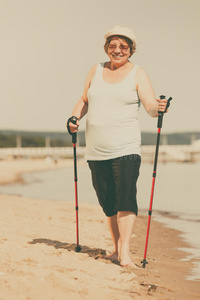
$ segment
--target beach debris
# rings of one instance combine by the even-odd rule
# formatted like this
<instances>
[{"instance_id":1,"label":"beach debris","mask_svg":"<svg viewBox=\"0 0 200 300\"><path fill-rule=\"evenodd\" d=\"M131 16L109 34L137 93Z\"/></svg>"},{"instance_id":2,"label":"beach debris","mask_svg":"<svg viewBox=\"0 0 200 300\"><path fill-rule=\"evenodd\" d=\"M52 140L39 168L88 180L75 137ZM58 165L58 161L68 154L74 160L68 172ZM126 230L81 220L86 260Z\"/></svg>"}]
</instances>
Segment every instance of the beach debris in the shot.
<instances>
[{"instance_id":1,"label":"beach debris","mask_svg":"<svg viewBox=\"0 0 200 300\"><path fill-rule=\"evenodd\" d=\"M155 292L158 286L157 286L153 284L148 284L142 283L139 285L146 287L148 287L147 293L149 294L147 295L151 295L152 292Z\"/></svg>"},{"instance_id":2,"label":"beach debris","mask_svg":"<svg viewBox=\"0 0 200 300\"><path fill-rule=\"evenodd\" d=\"M151 292L155 292L157 288L157 286L153 284L154 285L149 285L148 292L149 296Z\"/></svg>"}]
</instances>

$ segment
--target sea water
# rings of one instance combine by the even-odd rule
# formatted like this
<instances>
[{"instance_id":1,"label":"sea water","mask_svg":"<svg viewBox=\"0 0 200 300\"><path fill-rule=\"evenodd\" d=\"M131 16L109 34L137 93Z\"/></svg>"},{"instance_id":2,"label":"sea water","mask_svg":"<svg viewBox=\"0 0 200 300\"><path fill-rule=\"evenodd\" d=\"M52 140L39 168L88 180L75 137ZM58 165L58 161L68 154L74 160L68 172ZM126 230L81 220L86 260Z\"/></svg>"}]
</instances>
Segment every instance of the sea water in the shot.
<instances>
[{"instance_id":1,"label":"sea water","mask_svg":"<svg viewBox=\"0 0 200 300\"><path fill-rule=\"evenodd\" d=\"M181 236L192 246L187 249L181 249L188 252L188 259L196 259L195 266L189 279L194 280L200 280L200 187L200 163L159 163L157 169L157 174L155 184L153 206L153 218L163 223L167 226L178 230L182 232ZM24 174L23 177L25 183L21 184L12 184L0 187L0 194L8 194L21 195L29 198L70 201L74 201L74 181L73 166L68 168ZM142 163L140 170L140 175L138 181L138 199L139 213L144 213L148 215L148 210L149 206L152 180L153 165L150 163ZM78 194L79 202L84 202L98 204L97 198L91 182L91 176L90 171L87 165L80 165L80 167L78 162Z\"/></svg>"}]
</instances>

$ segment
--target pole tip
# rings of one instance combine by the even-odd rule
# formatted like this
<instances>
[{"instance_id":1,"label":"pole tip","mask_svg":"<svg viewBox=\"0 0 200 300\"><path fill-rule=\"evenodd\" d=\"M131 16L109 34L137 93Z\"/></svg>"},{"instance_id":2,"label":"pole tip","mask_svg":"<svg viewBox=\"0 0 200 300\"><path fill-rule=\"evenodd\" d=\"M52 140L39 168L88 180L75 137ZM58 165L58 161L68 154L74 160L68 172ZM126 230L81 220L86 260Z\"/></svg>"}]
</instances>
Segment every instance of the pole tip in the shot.
<instances>
[{"instance_id":1,"label":"pole tip","mask_svg":"<svg viewBox=\"0 0 200 300\"><path fill-rule=\"evenodd\" d=\"M79 246L76 246L75 248L75 252L79 252L83 249Z\"/></svg>"},{"instance_id":2,"label":"pole tip","mask_svg":"<svg viewBox=\"0 0 200 300\"><path fill-rule=\"evenodd\" d=\"M140 262L144 265L141 266L144 268L147 266L145 265L149 263L145 260L147 259L142 259L144 260Z\"/></svg>"}]
</instances>

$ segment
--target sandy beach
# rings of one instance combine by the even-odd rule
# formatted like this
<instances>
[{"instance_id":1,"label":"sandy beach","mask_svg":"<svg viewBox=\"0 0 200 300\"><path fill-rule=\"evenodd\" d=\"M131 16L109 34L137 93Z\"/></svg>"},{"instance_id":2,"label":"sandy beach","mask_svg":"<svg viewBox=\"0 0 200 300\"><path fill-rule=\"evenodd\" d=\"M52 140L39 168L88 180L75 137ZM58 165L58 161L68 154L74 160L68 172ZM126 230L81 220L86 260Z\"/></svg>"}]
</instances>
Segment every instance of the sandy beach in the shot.
<instances>
[{"instance_id":1,"label":"sandy beach","mask_svg":"<svg viewBox=\"0 0 200 300\"><path fill-rule=\"evenodd\" d=\"M17 196L0 195L1 208L0 213L0 251L1 255L0 266L0 300L55 300L102 299L106 300L157 299L199 299L200 291L200 282L186 280L185 276L189 275L193 262L181 261L188 255L176 248L188 247L179 236L180 232L165 227L152 219L147 259L149 263L146 267L135 270L129 268L121 267L118 263L99 259L99 255L112 250L112 242L107 227L107 222L99 206L85 203L79 204L80 230L80 243L83 250L79 253L74 252L76 238L75 225L75 212L74 203L66 201L53 201L34 199ZM72 166L73 160L59 160L56 164L47 160L15 159L17 160L0 161L0 184L5 184L22 181L21 174L27 172L50 170ZM147 216L138 216L131 241L131 251L132 259L140 266L143 258L147 221Z\"/></svg>"}]
</instances>

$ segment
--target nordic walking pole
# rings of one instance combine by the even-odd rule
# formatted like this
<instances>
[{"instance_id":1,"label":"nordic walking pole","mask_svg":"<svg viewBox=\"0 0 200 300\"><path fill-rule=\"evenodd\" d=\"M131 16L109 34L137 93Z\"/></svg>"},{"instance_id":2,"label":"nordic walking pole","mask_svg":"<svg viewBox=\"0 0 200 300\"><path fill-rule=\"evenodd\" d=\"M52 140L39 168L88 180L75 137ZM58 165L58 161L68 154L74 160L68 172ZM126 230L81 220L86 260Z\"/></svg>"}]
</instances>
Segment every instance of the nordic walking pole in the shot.
<instances>
[{"instance_id":1,"label":"nordic walking pole","mask_svg":"<svg viewBox=\"0 0 200 300\"><path fill-rule=\"evenodd\" d=\"M76 240L77 244L75 248L76 253L81 251L81 248L79 244L79 231L78 214L78 190L77 183L78 179L77 174L77 160L76 149L77 137L77 133L71 133L69 126L69 124L70 122L74 124L76 124L76 121L79 119L74 116L73 116L68 120L67 125L68 131L72 137L73 148L74 162L74 174L75 192L75 201L76 219Z\"/></svg>"},{"instance_id":2,"label":"nordic walking pole","mask_svg":"<svg viewBox=\"0 0 200 300\"><path fill-rule=\"evenodd\" d=\"M153 199L155 183L156 175L157 164L159 148L160 136L162 125L164 113L166 112L168 107L170 106L170 101L173 99L170 97L167 102L166 108L164 112L158 112L158 118L157 129L158 127L157 138L156 149L154 162L154 166L152 180L152 184L150 202L149 211L148 216L149 214L148 221L147 230L145 248L144 255L144 259L140 262L143 264L142 266L144 269L147 263L148 265L148 262L146 260L147 251L149 234L150 228L150 224L152 212ZM165 96L161 94L160 99L165 99Z\"/></svg>"}]
</instances>

